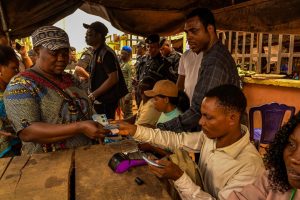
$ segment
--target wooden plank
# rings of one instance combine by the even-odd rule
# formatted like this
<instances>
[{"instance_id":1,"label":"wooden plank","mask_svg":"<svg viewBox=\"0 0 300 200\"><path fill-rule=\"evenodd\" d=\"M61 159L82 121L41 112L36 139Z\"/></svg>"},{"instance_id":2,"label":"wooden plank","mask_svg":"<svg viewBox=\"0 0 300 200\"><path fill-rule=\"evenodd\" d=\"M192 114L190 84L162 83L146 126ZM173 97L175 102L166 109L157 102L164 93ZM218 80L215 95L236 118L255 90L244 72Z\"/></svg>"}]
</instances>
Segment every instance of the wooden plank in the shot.
<instances>
[{"instance_id":1,"label":"wooden plank","mask_svg":"<svg viewBox=\"0 0 300 200\"><path fill-rule=\"evenodd\" d=\"M129 171L122 174L116 174L108 167L108 163L113 154L125 150L122 147L116 148L100 145L95 145L88 148L80 148L75 150L75 163L76 167L75 172L75 186L76 200L99 200L103 199L108 200L138 200L143 199L145 200L158 199L162 200L167 199L171 199L161 182L150 172L146 166L142 166L133 168ZM145 183L142 185L137 185L134 181L136 177L140 177Z\"/></svg>"},{"instance_id":2,"label":"wooden plank","mask_svg":"<svg viewBox=\"0 0 300 200\"><path fill-rule=\"evenodd\" d=\"M294 35L290 35L290 39L289 50L289 54L288 69L288 74L292 74L292 69L293 65L292 67L293 62L294 46Z\"/></svg>"},{"instance_id":3,"label":"wooden plank","mask_svg":"<svg viewBox=\"0 0 300 200\"><path fill-rule=\"evenodd\" d=\"M281 70L281 66L282 50L282 43L283 35L281 34L279 35L278 44L279 45L278 49L277 64L276 73L279 74Z\"/></svg>"},{"instance_id":4,"label":"wooden plank","mask_svg":"<svg viewBox=\"0 0 300 200\"><path fill-rule=\"evenodd\" d=\"M262 68L261 64L262 50L262 49L263 33L258 33L260 34L257 34L259 39L258 40L258 62L257 66L258 64L256 71L257 73L261 73L261 68Z\"/></svg>"},{"instance_id":5,"label":"wooden plank","mask_svg":"<svg viewBox=\"0 0 300 200\"><path fill-rule=\"evenodd\" d=\"M232 31L229 31L229 36L228 45L228 49L231 54L232 42Z\"/></svg>"},{"instance_id":6,"label":"wooden plank","mask_svg":"<svg viewBox=\"0 0 300 200\"><path fill-rule=\"evenodd\" d=\"M0 181L1 179L9 165L12 159L12 157L8 157L6 158L1 158L0 161Z\"/></svg>"},{"instance_id":7,"label":"wooden plank","mask_svg":"<svg viewBox=\"0 0 300 200\"><path fill-rule=\"evenodd\" d=\"M237 62L238 58L237 56L238 52L238 38L239 32L236 32L235 45L235 53L234 60L235 58L235 63L238 64Z\"/></svg>"},{"instance_id":8,"label":"wooden plank","mask_svg":"<svg viewBox=\"0 0 300 200\"><path fill-rule=\"evenodd\" d=\"M241 64L242 68L243 69L244 69L245 63L245 53L246 39L246 32L243 32L243 36L242 47L242 66Z\"/></svg>"},{"instance_id":9,"label":"wooden plank","mask_svg":"<svg viewBox=\"0 0 300 200\"><path fill-rule=\"evenodd\" d=\"M251 33L250 48L250 65L249 70L254 70L252 69L253 55L253 49L254 37L254 33Z\"/></svg>"},{"instance_id":10,"label":"wooden plank","mask_svg":"<svg viewBox=\"0 0 300 200\"><path fill-rule=\"evenodd\" d=\"M14 157L0 181L0 199L13 200L33 199L54 200L69 200L69 190L70 174L72 167L72 150L68 151L39 154L35 154L31 156L26 156Z\"/></svg>"},{"instance_id":11,"label":"wooden plank","mask_svg":"<svg viewBox=\"0 0 300 200\"><path fill-rule=\"evenodd\" d=\"M272 34L269 34L268 37L268 47L267 62L267 73L271 72L270 71L271 56L272 44Z\"/></svg>"}]
</instances>

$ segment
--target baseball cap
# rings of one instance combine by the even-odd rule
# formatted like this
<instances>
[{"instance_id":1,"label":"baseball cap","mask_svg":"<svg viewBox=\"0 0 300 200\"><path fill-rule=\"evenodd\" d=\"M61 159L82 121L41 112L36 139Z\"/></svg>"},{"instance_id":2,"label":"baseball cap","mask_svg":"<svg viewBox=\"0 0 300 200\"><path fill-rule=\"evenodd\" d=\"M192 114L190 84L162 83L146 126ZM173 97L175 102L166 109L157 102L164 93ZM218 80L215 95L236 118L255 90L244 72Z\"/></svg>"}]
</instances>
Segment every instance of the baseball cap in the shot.
<instances>
[{"instance_id":1,"label":"baseball cap","mask_svg":"<svg viewBox=\"0 0 300 200\"><path fill-rule=\"evenodd\" d=\"M145 41L147 44L158 43L159 43L160 39L160 36L157 34L152 34L148 36Z\"/></svg>"},{"instance_id":2,"label":"baseball cap","mask_svg":"<svg viewBox=\"0 0 300 200\"><path fill-rule=\"evenodd\" d=\"M150 90L144 91L144 94L149 97L153 97L159 95L161 95L169 97L177 97L178 95L178 89L176 85L176 84L169 80L161 80L157 82L156 82L152 90Z\"/></svg>"},{"instance_id":3,"label":"baseball cap","mask_svg":"<svg viewBox=\"0 0 300 200\"><path fill-rule=\"evenodd\" d=\"M102 23L98 21L91 23L90 25L83 23L83 27L87 29L89 29L89 28L94 30L99 33L103 34L105 36L107 35L108 31L107 27Z\"/></svg>"},{"instance_id":4,"label":"baseball cap","mask_svg":"<svg viewBox=\"0 0 300 200\"><path fill-rule=\"evenodd\" d=\"M33 47L34 47L42 46L50 50L55 50L63 48L70 48L69 38L68 37L67 33L63 30L57 27L53 26L44 26L37 29L37 30L32 33L31 38L32 36Z\"/></svg>"},{"instance_id":5,"label":"baseball cap","mask_svg":"<svg viewBox=\"0 0 300 200\"><path fill-rule=\"evenodd\" d=\"M129 52L127 53L132 53L132 48L129 46L123 46L122 49L124 51Z\"/></svg>"}]
</instances>

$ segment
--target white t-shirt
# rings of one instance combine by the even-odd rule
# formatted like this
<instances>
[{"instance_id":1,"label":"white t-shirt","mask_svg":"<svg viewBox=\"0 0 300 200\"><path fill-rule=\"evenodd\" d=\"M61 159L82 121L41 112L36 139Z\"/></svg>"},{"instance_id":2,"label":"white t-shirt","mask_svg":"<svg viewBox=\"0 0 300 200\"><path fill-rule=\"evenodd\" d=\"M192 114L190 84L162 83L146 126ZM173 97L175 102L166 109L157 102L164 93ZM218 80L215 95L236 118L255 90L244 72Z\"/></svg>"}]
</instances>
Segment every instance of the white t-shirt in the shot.
<instances>
[{"instance_id":1,"label":"white t-shirt","mask_svg":"<svg viewBox=\"0 0 300 200\"><path fill-rule=\"evenodd\" d=\"M193 95L193 94L198 78L198 74L203 56L203 52L201 52L198 54L197 54L191 50L188 50L184 52L180 59L179 63L178 74L181 75L185 76L185 80L184 85L185 89L184 90L188 96L190 100L191 103Z\"/></svg>"}]
</instances>

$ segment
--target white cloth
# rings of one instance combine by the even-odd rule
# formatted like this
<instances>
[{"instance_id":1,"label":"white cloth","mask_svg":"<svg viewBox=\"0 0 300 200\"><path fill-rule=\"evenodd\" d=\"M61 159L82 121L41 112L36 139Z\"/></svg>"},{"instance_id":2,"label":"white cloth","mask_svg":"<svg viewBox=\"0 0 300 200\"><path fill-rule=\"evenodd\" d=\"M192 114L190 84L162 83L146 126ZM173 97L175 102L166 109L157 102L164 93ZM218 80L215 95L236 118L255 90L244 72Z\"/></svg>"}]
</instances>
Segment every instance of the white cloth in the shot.
<instances>
[{"instance_id":1,"label":"white cloth","mask_svg":"<svg viewBox=\"0 0 300 200\"><path fill-rule=\"evenodd\" d=\"M184 90L188 96L191 103L193 94L198 78L198 73L201 66L201 62L203 57L203 52L201 52L198 54L197 54L191 50L188 50L184 52L180 59L179 63L178 74L181 75L185 76L184 87L185 88Z\"/></svg>"},{"instance_id":2,"label":"white cloth","mask_svg":"<svg viewBox=\"0 0 300 200\"><path fill-rule=\"evenodd\" d=\"M200 152L200 159L198 164L203 186L202 188L194 183L185 172L179 179L174 182L176 188L182 199L218 199L223 200L227 198L232 191L241 191L244 186L252 183L264 172L264 166L260 155L255 148L250 142L249 132L246 126L241 125L243 133L245 133L241 139L229 146L222 148L216 148L216 140L209 139L203 132L183 133L178 134L170 131L162 131L159 129L152 129L140 126L137 127L137 131L133 137L137 140L156 144L162 146L168 147L172 150L178 148L182 148L191 151Z\"/></svg>"}]
</instances>

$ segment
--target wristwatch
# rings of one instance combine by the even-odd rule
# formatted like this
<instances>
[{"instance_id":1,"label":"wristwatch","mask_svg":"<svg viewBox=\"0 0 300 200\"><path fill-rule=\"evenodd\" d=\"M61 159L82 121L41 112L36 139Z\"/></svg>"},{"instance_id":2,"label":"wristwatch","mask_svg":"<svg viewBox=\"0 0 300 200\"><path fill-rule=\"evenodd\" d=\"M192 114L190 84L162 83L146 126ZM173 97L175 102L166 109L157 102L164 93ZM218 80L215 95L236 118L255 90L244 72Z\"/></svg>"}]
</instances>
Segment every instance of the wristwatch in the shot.
<instances>
[{"instance_id":1,"label":"wristwatch","mask_svg":"<svg viewBox=\"0 0 300 200\"><path fill-rule=\"evenodd\" d=\"M93 93L90 93L88 96L88 97L91 101L92 102L96 101L95 100L95 95L94 97Z\"/></svg>"}]
</instances>

